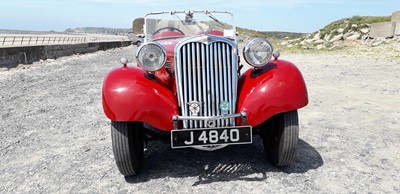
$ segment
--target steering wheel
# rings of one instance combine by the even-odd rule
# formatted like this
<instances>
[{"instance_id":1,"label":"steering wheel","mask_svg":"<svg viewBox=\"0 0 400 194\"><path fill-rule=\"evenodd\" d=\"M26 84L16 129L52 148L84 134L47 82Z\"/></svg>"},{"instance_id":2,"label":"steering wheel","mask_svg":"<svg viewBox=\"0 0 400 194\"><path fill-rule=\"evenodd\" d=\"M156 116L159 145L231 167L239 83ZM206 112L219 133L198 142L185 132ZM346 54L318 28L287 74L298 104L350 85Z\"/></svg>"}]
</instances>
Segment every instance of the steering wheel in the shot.
<instances>
[{"instance_id":1,"label":"steering wheel","mask_svg":"<svg viewBox=\"0 0 400 194\"><path fill-rule=\"evenodd\" d=\"M182 34L182 35L186 35L179 29L174 27L163 27L165 28L161 28L157 30L153 33L153 36L157 34L158 33L160 33L160 31L168 29L170 31L176 31Z\"/></svg>"}]
</instances>

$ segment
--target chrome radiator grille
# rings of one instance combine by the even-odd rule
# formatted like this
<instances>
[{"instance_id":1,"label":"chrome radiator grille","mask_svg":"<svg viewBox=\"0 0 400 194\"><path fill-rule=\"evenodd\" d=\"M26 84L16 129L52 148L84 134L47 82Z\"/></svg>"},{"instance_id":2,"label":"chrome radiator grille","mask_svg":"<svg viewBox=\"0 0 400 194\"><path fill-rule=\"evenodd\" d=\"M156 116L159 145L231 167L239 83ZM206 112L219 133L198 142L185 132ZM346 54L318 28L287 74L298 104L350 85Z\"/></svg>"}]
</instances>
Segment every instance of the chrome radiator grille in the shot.
<instances>
[{"instance_id":1,"label":"chrome radiator grille","mask_svg":"<svg viewBox=\"0 0 400 194\"><path fill-rule=\"evenodd\" d=\"M235 108L237 92L237 51L235 45L224 39L215 38L212 40L208 37L205 42L200 39L196 39L183 42L178 45L175 50L175 71L178 96L182 116L196 116L200 117L215 116L235 113ZM202 120L183 120L183 128L199 128L210 127L210 122ZM211 122L216 127L234 126L235 122L233 118L216 120ZM196 101L200 108L197 114L189 109L189 105ZM226 107L229 103L228 111L221 110L221 103Z\"/></svg>"}]
</instances>

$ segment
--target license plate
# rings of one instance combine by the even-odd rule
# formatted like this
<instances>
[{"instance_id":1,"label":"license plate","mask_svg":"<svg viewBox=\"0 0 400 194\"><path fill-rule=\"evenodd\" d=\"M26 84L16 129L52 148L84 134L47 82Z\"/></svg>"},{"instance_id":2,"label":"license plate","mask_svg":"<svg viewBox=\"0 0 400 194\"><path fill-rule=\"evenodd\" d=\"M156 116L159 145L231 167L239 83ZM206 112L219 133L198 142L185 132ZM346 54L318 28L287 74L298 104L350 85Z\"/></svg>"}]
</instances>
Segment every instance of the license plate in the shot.
<instances>
[{"instance_id":1,"label":"license plate","mask_svg":"<svg viewBox=\"0 0 400 194\"><path fill-rule=\"evenodd\" d=\"M252 130L251 126L242 126L238 127L214 128L190 129L172 130L171 135L171 144L172 148L180 148L197 146L212 145L220 145L241 144L245 144L252 143Z\"/></svg>"}]
</instances>

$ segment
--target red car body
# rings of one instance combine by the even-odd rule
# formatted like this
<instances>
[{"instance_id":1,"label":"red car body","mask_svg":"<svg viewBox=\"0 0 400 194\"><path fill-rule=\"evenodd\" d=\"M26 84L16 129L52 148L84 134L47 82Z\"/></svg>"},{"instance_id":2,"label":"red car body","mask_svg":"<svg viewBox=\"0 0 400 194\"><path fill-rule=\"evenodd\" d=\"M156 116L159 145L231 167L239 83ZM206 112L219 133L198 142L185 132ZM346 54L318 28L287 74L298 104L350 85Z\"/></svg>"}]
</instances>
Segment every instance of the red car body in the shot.
<instances>
[{"instance_id":1,"label":"red car body","mask_svg":"<svg viewBox=\"0 0 400 194\"><path fill-rule=\"evenodd\" d=\"M102 95L104 112L109 119L115 121L135 121L147 123L161 130L170 131L173 129L173 123L171 118L179 113L177 101L174 77L171 78L163 68L155 73L157 81L150 80L145 76L146 72L139 67L130 67L124 66L111 71L104 80ZM252 76L253 69L249 69L240 77L238 85L238 95L237 108L238 112L245 111L248 115L248 123L252 126L257 126L272 116L279 113L298 109L308 105L308 98L306 86L303 78L297 67L293 64L284 60L276 59L261 68L261 70L256 76ZM158 41L167 50L167 61L173 65L174 53L175 46L180 40L180 38L166 39ZM237 125L242 125L241 121L237 119Z\"/></svg>"}]
</instances>

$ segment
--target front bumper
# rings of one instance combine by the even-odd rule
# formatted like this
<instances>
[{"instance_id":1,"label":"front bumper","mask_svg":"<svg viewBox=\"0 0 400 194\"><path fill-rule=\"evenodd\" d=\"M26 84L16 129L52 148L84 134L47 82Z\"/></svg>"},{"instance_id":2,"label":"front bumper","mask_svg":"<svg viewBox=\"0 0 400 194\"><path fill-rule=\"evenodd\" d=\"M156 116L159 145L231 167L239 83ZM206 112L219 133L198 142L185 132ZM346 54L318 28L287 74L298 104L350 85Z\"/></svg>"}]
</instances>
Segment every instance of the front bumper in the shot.
<instances>
[{"instance_id":1,"label":"front bumper","mask_svg":"<svg viewBox=\"0 0 400 194\"><path fill-rule=\"evenodd\" d=\"M184 120L192 120L205 121L207 125L208 128L214 128L215 126L215 121L217 120L233 118L241 118L244 125L248 125L247 118L247 114L246 112L242 112L240 113L232 114L228 114L216 116L183 116L175 115L172 117L173 125L173 129L176 130L178 129L178 122Z\"/></svg>"}]
</instances>

